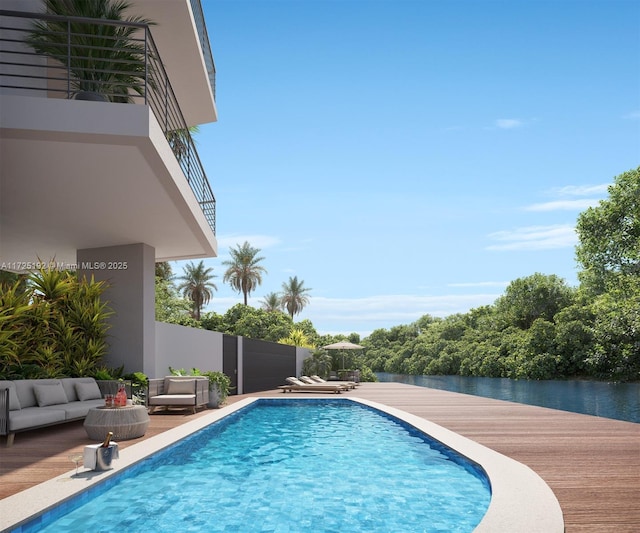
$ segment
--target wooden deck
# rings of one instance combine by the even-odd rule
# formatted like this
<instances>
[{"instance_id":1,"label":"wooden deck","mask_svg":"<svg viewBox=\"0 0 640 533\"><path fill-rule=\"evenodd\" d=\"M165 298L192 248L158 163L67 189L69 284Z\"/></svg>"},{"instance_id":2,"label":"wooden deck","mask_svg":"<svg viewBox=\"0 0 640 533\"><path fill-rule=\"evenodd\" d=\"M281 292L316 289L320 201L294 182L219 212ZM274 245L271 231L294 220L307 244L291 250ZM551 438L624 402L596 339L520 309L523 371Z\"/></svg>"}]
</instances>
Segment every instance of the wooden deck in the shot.
<instances>
[{"instance_id":1,"label":"wooden deck","mask_svg":"<svg viewBox=\"0 0 640 533\"><path fill-rule=\"evenodd\" d=\"M430 420L528 465L544 479L556 494L562 508L567 532L595 532L638 533L640 529L640 424L618 421L396 383L364 383L356 390L343 393L342 397L357 396L394 407ZM73 469L73 464L66 458L69 453L80 450L89 443L81 423L70 424L17 434L13 448L0 447L0 499ZM177 412L172 414L153 414L146 437L120 443L121 449L200 416ZM279 390L249 396L280 396ZM246 396L234 396L228 401L233 402Z\"/></svg>"}]
</instances>

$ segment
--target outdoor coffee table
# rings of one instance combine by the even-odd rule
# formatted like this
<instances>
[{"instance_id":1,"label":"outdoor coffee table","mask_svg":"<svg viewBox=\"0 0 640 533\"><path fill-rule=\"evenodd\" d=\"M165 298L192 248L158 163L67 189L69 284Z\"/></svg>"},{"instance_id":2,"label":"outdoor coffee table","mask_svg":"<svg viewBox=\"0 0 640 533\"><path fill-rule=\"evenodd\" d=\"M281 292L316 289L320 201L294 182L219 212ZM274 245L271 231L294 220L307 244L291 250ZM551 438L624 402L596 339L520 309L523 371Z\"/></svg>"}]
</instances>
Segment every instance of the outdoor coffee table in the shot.
<instances>
[{"instance_id":1,"label":"outdoor coffee table","mask_svg":"<svg viewBox=\"0 0 640 533\"><path fill-rule=\"evenodd\" d=\"M100 407L94 407L89 410L84 422L84 427L90 439L102 441L104 440L109 431L113 432L113 440L124 440L142 437L145 433L150 421L147 408L141 405L134 405L123 407L114 408Z\"/></svg>"}]
</instances>

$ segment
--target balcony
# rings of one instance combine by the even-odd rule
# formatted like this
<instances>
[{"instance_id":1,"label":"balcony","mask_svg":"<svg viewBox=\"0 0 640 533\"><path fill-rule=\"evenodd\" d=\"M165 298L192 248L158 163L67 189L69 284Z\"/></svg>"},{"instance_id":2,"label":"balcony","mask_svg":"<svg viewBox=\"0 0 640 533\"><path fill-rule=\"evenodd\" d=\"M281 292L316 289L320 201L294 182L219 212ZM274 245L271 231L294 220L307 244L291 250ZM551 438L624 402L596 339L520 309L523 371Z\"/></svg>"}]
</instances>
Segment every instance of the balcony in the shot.
<instances>
[{"instance_id":1,"label":"balcony","mask_svg":"<svg viewBox=\"0 0 640 533\"><path fill-rule=\"evenodd\" d=\"M210 85L212 89L214 98L215 100L216 83L215 79L216 75L215 65L211 50L208 34L204 18L204 14L202 8L201 0L190 0L192 10L198 34L198 36L209 79Z\"/></svg>"},{"instance_id":2,"label":"balcony","mask_svg":"<svg viewBox=\"0 0 640 533\"><path fill-rule=\"evenodd\" d=\"M3 154L15 154L14 148L19 147L25 155L43 147L36 141L70 142L77 145L103 143L113 155L108 158L104 149L96 160L108 160L114 162L107 178L117 184L116 173L128 172L149 184L151 172L164 189L157 192L157 202L148 207L159 210L167 195L172 198L176 212L173 220L184 222L194 242L215 241L198 230L199 221L190 219L203 217L214 237L216 230L216 201L184 116L149 26L104 20L73 18L0 10L0 94L3 100L2 134ZM14 161L3 162L1 186L3 240L12 223L4 211L5 204L16 204L10 196L17 189L23 202L30 193L22 183L26 176L47 185L31 162L14 155ZM209 256L216 244L194 246L193 250L169 244L184 240L174 228L166 228L167 239L141 231L128 236L120 234L120 240L146 242L161 250L159 259ZM108 237L91 243L85 234L73 244L73 234L68 223L61 231L69 233L69 245L83 246L112 245ZM55 46L44 47L27 43L35 22L40 24L40 33L45 41L55 40ZM205 64L210 76L215 74L212 57L203 53L208 41L203 25L198 31ZM190 190L202 214L185 213L192 202L179 183L178 174ZM123 166L132 146L137 146L140 157L125 170ZM67 168L47 167L60 176L79 171L67 161ZM61 130L53 134L43 122L45 118L51 123L56 116ZM129 179L130 190L146 194L143 187ZM94 128L91 137L82 135L82 124ZM18 110L11 107L17 103L30 111L19 116ZM172 153L173 163L166 159L165 152ZM127 206L127 199L121 196L123 209ZM131 204L131 224L136 215ZM71 115L77 115L77 121L71 122ZM162 159L161 169L155 159ZM158 216L157 222L160 227L163 222ZM139 199L141 205L151 203ZM114 127L116 116L121 120ZM107 169L95 169L97 174ZM120 37L127 34L126 42Z\"/></svg>"}]
</instances>

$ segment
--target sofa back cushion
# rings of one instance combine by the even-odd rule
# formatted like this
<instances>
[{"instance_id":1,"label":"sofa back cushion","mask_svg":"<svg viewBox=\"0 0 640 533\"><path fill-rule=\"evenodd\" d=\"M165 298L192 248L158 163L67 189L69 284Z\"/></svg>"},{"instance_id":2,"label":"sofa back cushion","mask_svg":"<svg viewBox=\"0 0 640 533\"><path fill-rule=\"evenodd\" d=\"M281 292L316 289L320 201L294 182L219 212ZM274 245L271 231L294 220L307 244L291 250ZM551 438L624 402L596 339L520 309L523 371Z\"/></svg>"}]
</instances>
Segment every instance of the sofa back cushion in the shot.
<instances>
[{"instance_id":1,"label":"sofa back cushion","mask_svg":"<svg viewBox=\"0 0 640 533\"><path fill-rule=\"evenodd\" d=\"M78 396L77 391L77 383L93 383L97 388L97 383L93 377L75 377L73 378L64 378L60 379L66 394L68 402L72 402L76 401L81 400ZM101 395L96 397L97 399L102 397Z\"/></svg>"},{"instance_id":2,"label":"sofa back cushion","mask_svg":"<svg viewBox=\"0 0 640 533\"><path fill-rule=\"evenodd\" d=\"M59 381L57 384L34 384L33 389L39 407L43 407L51 405L66 404L68 401L66 394L62 385Z\"/></svg>"},{"instance_id":3,"label":"sofa back cushion","mask_svg":"<svg viewBox=\"0 0 640 533\"><path fill-rule=\"evenodd\" d=\"M75 390L79 401L83 401L95 399L101 399L102 395L100 389L95 381L86 382L80 381L75 381Z\"/></svg>"},{"instance_id":4,"label":"sofa back cushion","mask_svg":"<svg viewBox=\"0 0 640 533\"><path fill-rule=\"evenodd\" d=\"M169 379L168 387L166 389L166 394L170 395L191 394L195 393L195 379Z\"/></svg>"},{"instance_id":5,"label":"sofa back cushion","mask_svg":"<svg viewBox=\"0 0 640 533\"><path fill-rule=\"evenodd\" d=\"M0 381L0 390L4 395L4 389L9 389L9 410L13 411L21 409L21 405L19 401L14 383L11 381Z\"/></svg>"},{"instance_id":6,"label":"sofa back cushion","mask_svg":"<svg viewBox=\"0 0 640 533\"><path fill-rule=\"evenodd\" d=\"M61 380L55 379L26 379L24 380L17 380L13 381L19 401L22 409L29 407L33 407L38 405L34 391L34 384L45 385L47 384L52 385L59 384Z\"/></svg>"},{"instance_id":7,"label":"sofa back cushion","mask_svg":"<svg viewBox=\"0 0 640 533\"><path fill-rule=\"evenodd\" d=\"M204 380L208 382L208 377L204 376L165 376L163 386L163 394L178 394L168 392L172 381L188 381L190 386L189 392L182 392L181 394L195 394L195 384L192 382L195 380ZM175 388L172 390L176 390Z\"/></svg>"},{"instance_id":8,"label":"sofa back cushion","mask_svg":"<svg viewBox=\"0 0 640 533\"><path fill-rule=\"evenodd\" d=\"M62 385L66 395L68 402L73 402L78 400L76 392L76 380L81 378L61 378L60 381Z\"/></svg>"}]
</instances>

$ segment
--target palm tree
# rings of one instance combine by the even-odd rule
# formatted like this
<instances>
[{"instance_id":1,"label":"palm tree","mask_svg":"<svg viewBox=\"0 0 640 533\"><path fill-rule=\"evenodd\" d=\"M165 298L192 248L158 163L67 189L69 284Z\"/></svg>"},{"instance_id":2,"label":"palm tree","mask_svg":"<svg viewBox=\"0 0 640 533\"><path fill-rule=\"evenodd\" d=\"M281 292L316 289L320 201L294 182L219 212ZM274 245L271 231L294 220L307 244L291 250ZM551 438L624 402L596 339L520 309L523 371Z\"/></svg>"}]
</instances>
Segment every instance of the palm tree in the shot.
<instances>
[{"instance_id":1,"label":"palm tree","mask_svg":"<svg viewBox=\"0 0 640 533\"><path fill-rule=\"evenodd\" d=\"M212 273L213 267L205 268L204 261L201 261L197 266L190 262L184 267L184 275L177 278L184 281L178 286L178 290L182 292L184 297L189 298L192 302L193 309L192 313L195 320L200 320L202 307L208 303L217 287L211 280L216 276Z\"/></svg>"},{"instance_id":2,"label":"palm tree","mask_svg":"<svg viewBox=\"0 0 640 533\"><path fill-rule=\"evenodd\" d=\"M271 292L264 297L262 301L262 309L268 312L272 312L277 311L281 309L281 302L280 297L277 293Z\"/></svg>"},{"instance_id":3,"label":"palm tree","mask_svg":"<svg viewBox=\"0 0 640 533\"><path fill-rule=\"evenodd\" d=\"M309 297L305 294L312 289L304 288L304 281L300 280L296 277L290 277L288 282L282 284L283 292L281 299L282 308L287 310L293 320L294 315L300 313L309 302Z\"/></svg>"},{"instance_id":4,"label":"palm tree","mask_svg":"<svg viewBox=\"0 0 640 533\"><path fill-rule=\"evenodd\" d=\"M171 264L168 262L157 262L155 265L155 276L160 278L166 281L172 281L174 277Z\"/></svg>"},{"instance_id":5,"label":"palm tree","mask_svg":"<svg viewBox=\"0 0 640 533\"><path fill-rule=\"evenodd\" d=\"M256 287L262 283L262 274L267 272L265 268L257 264L265 258L257 256L261 249L253 248L246 240L242 246L238 245L236 249L230 249L232 260L222 262L223 265L228 266L223 278L224 282L229 282L232 288L244 296L244 305L247 305L248 296Z\"/></svg>"},{"instance_id":6,"label":"palm tree","mask_svg":"<svg viewBox=\"0 0 640 533\"><path fill-rule=\"evenodd\" d=\"M303 360L303 372L307 375L318 375L324 378L328 378L332 364L332 357L324 350L316 350L310 355L312 356Z\"/></svg>"},{"instance_id":7,"label":"palm tree","mask_svg":"<svg viewBox=\"0 0 640 533\"><path fill-rule=\"evenodd\" d=\"M132 103L131 91L143 97L150 82L149 53L137 33L141 30L134 25L96 23L88 19L104 19L129 23L153 25L152 21L139 16L126 16L133 3L128 0L45 0L44 5L47 13L67 17L82 17L82 19L35 21L26 42L39 54L47 55L63 65L69 71L71 87L78 93L90 93L103 95L103 99L115 102Z\"/></svg>"},{"instance_id":8,"label":"palm tree","mask_svg":"<svg viewBox=\"0 0 640 533\"><path fill-rule=\"evenodd\" d=\"M281 344L290 345L299 347L310 348L316 348L308 338L303 330L299 328L293 328L290 332L288 336L280 339L277 342Z\"/></svg>"}]
</instances>

